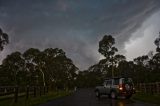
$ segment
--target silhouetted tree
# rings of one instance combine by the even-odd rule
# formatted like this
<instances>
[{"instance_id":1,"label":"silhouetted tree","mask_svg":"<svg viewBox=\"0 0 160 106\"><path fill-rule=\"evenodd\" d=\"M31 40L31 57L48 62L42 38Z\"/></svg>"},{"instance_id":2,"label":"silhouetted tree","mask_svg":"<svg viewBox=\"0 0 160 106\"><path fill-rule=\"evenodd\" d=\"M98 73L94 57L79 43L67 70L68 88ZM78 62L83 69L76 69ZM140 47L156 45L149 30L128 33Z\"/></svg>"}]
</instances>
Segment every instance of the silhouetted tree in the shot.
<instances>
[{"instance_id":1,"label":"silhouetted tree","mask_svg":"<svg viewBox=\"0 0 160 106\"><path fill-rule=\"evenodd\" d=\"M23 55L26 61L26 70L29 70L30 74L30 77L31 83L35 84L38 83L36 84L41 84L42 81L44 86L46 85L46 83L45 79L46 79L44 71L44 67L45 65L44 60L44 56L42 52L40 52L40 50L33 48L29 48L31 49L26 50Z\"/></svg>"},{"instance_id":2,"label":"silhouetted tree","mask_svg":"<svg viewBox=\"0 0 160 106\"><path fill-rule=\"evenodd\" d=\"M155 39L155 41L154 42L157 47L156 51L159 52L160 52L160 31L159 33L159 37Z\"/></svg>"},{"instance_id":3,"label":"silhouetted tree","mask_svg":"<svg viewBox=\"0 0 160 106\"><path fill-rule=\"evenodd\" d=\"M114 66L114 57L115 53L119 50L113 46L115 43L115 39L110 35L105 35L101 41L99 43L99 47L98 51L105 57L108 62L108 66L109 64L112 68L112 77L114 77L114 68L113 70Z\"/></svg>"},{"instance_id":4,"label":"silhouetted tree","mask_svg":"<svg viewBox=\"0 0 160 106\"><path fill-rule=\"evenodd\" d=\"M25 61L22 57L21 53L19 52L15 52L9 55L3 60L2 64L3 70L6 70L4 71L8 72L8 76L10 76L10 82L12 82L12 84L17 85L25 85L26 78L25 74L26 76L25 68L24 70L25 66L24 68L25 64Z\"/></svg>"},{"instance_id":5,"label":"silhouetted tree","mask_svg":"<svg viewBox=\"0 0 160 106\"><path fill-rule=\"evenodd\" d=\"M3 32L1 28L0 29L0 51L2 51L3 50L5 45L9 43L9 39L7 34Z\"/></svg>"}]
</instances>

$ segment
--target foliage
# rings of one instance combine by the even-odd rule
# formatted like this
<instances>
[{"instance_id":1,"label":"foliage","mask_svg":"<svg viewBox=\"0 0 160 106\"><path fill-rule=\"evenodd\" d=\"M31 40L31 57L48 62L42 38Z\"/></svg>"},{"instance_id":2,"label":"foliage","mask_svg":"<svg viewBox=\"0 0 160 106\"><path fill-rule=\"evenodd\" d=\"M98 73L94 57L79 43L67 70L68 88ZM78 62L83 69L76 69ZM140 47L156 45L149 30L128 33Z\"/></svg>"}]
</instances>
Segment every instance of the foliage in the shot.
<instances>
[{"instance_id":1,"label":"foliage","mask_svg":"<svg viewBox=\"0 0 160 106\"><path fill-rule=\"evenodd\" d=\"M110 35L105 35L101 41L99 43L99 47L98 51L104 56L107 58L105 59L111 59L115 53L116 52L119 50L113 46L115 43L115 39Z\"/></svg>"},{"instance_id":2,"label":"foliage","mask_svg":"<svg viewBox=\"0 0 160 106\"><path fill-rule=\"evenodd\" d=\"M0 51L1 51L5 48L3 47L9 43L9 41L8 34L4 33L0 27Z\"/></svg>"},{"instance_id":3,"label":"foliage","mask_svg":"<svg viewBox=\"0 0 160 106\"><path fill-rule=\"evenodd\" d=\"M2 70L6 72L9 72L5 74L7 75L9 79L5 79L9 81L8 83L15 85L23 84L21 85L23 85L25 77L24 75L25 75L24 67L25 63L24 58L23 60L22 56L20 52L16 52L12 53L11 55L9 55L3 60L2 65Z\"/></svg>"},{"instance_id":4,"label":"foliage","mask_svg":"<svg viewBox=\"0 0 160 106\"><path fill-rule=\"evenodd\" d=\"M116 52L118 52L118 49L112 45L116 44L115 43L115 39L110 35L105 35L101 41L99 43L99 47L98 51L106 58L102 60L101 59L99 63L101 63L98 65L103 66L103 74L106 74L106 75L103 76L108 76L110 74L110 71L107 70L111 70L111 75L113 78L115 75L115 67L118 66L118 63L125 60L126 59L125 56L118 54L115 55ZM106 70L107 72L105 72ZM108 75L107 74L108 73Z\"/></svg>"},{"instance_id":5,"label":"foliage","mask_svg":"<svg viewBox=\"0 0 160 106\"><path fill-rule=\"evenodd\" d=\"M5 79L5 81L3 80L0 81L0 84L3 85L42 85L47 86L45 85L51 86L54 88L64 89L73 88L77 74L75 73L79 70L78 69L74 64L70 58L66 57L65 53L62 49L54 48L56 49L48 48L43 51L41 51L35 48L31 48L27 50L22 54L19 52L15 52L9 55L4 59L0 68L0 75L3 75L3 77L0 77L0 79Z\"/></svg>"},{"instance_id":6,"label":"foliage","mask_svg":"<svg viewBox=\"0 0 160 106\"><path fill-rule=\"evenodd\" d=\"M157 47L156 51L159 52L160 52L160 31L159 33L159 37L155 39L155 41L154 42Z\"/></svg>"}]
</instances>

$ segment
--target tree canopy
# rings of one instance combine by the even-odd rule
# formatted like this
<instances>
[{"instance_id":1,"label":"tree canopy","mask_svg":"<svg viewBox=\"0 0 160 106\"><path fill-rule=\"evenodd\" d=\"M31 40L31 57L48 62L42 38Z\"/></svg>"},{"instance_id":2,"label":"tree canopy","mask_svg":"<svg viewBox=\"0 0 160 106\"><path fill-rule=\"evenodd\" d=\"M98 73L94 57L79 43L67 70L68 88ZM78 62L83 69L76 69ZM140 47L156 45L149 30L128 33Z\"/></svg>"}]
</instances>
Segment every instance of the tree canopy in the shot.
<instances>
[{"instance_id":1,"label":"tree canopy","mask_svg":"<svg viewBox=\"0 0 160 106\"><path fill-rule=\"evenodd\" d=\"M61 89L67 89L73 87L74 87L74 85L77 75L78 68L75 66L71 59L70 59L66 56L64 51L62 49L54 48L56 49L50 48L48 48L43 51L38 50L40 49L33 48L31 48L27 50L22 54L20 52L16 52L12 53L9 55L4 59L0 68L0 74L4 75L2 76L4 77L0 77L1 79L5 79L6 81L4 82L0 80L0 84L3 85L36 85L51 86L56 89L58 88Z\"/></svg>"},{"instance_id":2,"label":"tree canopy","mask_svg":"<svg viewBox=\"0 0 160 106\"><path fill-rule=\"evenodd\" d=\"M3 47L9 43L9 41L8 34L4 33L0 27L0 51L1 51L5 48Z\"/></svg>"},{"instance_id":3,"label":"tree canopy","mask_svg":"<svg viewBox=\"0 0 160 106\"><path fill-rule=\"evenodd\" d=\"M160 31L159 33L159 37L156 38L154 42L157 47L156 51L159 52L160 52Z\"/></svg>"},{"instance_id":4,"label":"tree canopy","mask_svg":"<svg viewBox=\"0 0 160 106\"><path fill-rule=\"evenodd\" d=\"M115 39L110 35L105 35L101 41L99 43L99 47L98 51L104 56L107 58L105 59L111 59L115 53L116 52L119 50L113 46L115 43Z\"/></svg>"}]
</instances>

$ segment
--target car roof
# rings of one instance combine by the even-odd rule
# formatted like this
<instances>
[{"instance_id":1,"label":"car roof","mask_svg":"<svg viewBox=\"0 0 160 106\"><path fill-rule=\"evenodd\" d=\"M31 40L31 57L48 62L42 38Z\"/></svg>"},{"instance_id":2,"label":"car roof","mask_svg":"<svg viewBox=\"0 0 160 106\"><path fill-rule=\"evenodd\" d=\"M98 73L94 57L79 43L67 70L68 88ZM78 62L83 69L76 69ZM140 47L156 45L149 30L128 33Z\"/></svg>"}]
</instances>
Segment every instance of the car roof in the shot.
<instances>
[{"instance_id":1,"label":"car roof","mask_svg":"<svg viewBox=\"0 0 160 106\"><path fill-rule=\"evenodd\" d=\"M104 80L116 79L127 78L131 78L129 77L114 77L112 78L107 78Z\"/></svg>"}]
</instances>

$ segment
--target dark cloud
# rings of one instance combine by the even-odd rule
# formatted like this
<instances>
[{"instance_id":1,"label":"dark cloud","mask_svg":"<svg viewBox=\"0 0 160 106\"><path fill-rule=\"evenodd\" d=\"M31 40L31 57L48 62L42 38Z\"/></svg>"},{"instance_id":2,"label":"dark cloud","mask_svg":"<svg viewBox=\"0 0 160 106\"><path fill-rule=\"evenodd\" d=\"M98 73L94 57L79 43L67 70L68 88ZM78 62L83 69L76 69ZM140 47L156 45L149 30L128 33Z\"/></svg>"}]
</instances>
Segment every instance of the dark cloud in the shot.
<instances>
[{"instance_id":1,"label":"dark cloud","mask_svg":"<svg viewBox=\"0 0 160 106\"><path fill-rule=\"evenodd\" d=\"M132 33L137 30L148 17L154 13L159 10L160 5L160 1L156 0L51 0L53 1L47 0L0 0L0 25L9 33L11 41L6 49L3 54L13 52L11 51L19 50L23 51L31 47L36 47L42 49L49 47L58 47L64 49L69 57L82 69L84 69L90 65L95 63L99 59L100 55L98 53L98 42L104 34L111 34L115 36L117 41L118 46L121 52L123 52L124 44L130 38Z\"/></svg>"}]
</instances>

